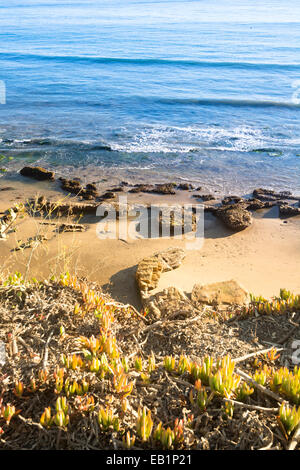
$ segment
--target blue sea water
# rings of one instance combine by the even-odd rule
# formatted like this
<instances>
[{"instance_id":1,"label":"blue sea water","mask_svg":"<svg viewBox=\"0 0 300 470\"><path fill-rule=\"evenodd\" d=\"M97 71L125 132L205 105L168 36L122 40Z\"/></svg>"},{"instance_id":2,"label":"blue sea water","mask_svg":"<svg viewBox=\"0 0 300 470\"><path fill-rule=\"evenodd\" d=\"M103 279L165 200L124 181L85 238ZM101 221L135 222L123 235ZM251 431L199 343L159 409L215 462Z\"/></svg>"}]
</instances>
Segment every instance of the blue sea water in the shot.
<instances>
[{"instance_id":1,"label":"blue sea water","mask_svg":"<svg viewBox=\"0 0 300 470\"><path fill-rule=\"evenodd\" d=\"M182 179L233 192L247 191L255 186L265 186L300 191L300 2L276 0L101 0L12 0L0 3L0 79L6 88L6 104L0 104L0 154L9 157L1 160L1 166L14 171L29 162L55 168L59 174L74 173L88 175L91 180L98 181L108 175L120 175L120 179L161 181Z\"/></svg>"}]
</instances>

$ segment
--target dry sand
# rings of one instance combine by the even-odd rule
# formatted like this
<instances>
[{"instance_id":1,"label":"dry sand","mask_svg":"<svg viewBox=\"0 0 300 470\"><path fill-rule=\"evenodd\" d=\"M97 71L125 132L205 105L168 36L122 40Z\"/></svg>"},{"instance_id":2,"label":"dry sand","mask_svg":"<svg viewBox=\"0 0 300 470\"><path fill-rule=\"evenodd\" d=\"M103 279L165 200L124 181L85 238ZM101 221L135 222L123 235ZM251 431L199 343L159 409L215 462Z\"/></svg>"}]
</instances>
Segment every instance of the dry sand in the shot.
<instances>
[{"instance_id":1,"label":"dry sand","mask_svg":"<svg viewBox=\"0 0 300 470\"><path fill-rule=\"evenodd\" d=\"M278 294L281 286L300 294L300 216L284 220L278 218L277 207L267 211L254 212L254 220L251 227L239 233L234 233L225 227L220 221L210 214L205 215L205 237L202 250L186 250L186 258L180 268L162 276L157 290L171 286L181 287L185 292L190 293L195 283L209 283L231 279L235 279L253 294L270 297ZM54 273L68 269L95 281L110 292L115 299L140 307L140 301L135 282L135 270L139 261L157 251L176 246L185 248L186 244L184 240L165 239L113 240L99 240L96 234L97 219L89 217L80 222L89 224L85 233L70 233L56 234L54 225L40 225L40 220L26 217L17 221L17 231L10 234L8 241L0 241L0 262L3 270L9 272L20 271L24 274L30 258L30 276L45 278ZM16 181L4 185L15 189L0 191L0 211L6 210L16 202L24 201L38 192L56 200L58 196L57 191L52 189L51 183L23 183ZM135 195L135 200L142 202L166 203L171 202L188 201L189 193L181 191L181 196L145 196ZM24 241L42 231L49 238L33 252L31 248L14 252L18 240Z\"/></svg>"}]
</instances>

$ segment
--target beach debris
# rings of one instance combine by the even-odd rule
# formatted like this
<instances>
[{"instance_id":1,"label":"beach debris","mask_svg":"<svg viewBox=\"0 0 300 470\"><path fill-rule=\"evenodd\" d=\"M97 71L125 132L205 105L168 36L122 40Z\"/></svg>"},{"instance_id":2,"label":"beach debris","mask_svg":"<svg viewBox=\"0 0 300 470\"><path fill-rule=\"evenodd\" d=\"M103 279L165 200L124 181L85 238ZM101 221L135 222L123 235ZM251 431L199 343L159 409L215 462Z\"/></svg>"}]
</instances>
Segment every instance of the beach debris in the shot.
<instances>
[{"instance_id":1,"label":"beach debris","mask_svg":"<svg viewBox=\"0 0 300 470\"><path fill-rule=\"evenodd\" d=\"M149 292L157 287L160 278L162 273L178 268L181 264L185 256L184 250L177 248L172 248L167 250L156 253L152 256L143 259L138 265L136 273L136 278L142 300L146 300L149 296Z\"/></svg>"},{"instance_id":2,"label":"beach debris","mask_svg":"<svg viewBox=\"0 0 300 470\"><path fill-rule=\"evenodd\" d=\"M7 238L7 232L8 230L12 225L16 219L19 212L24 209L24 205L22 204L14 204L16 205L7 210L2 218L0 218L0 240L6 240Z\"/></svg>"},{"instance_id":3,"label":"beach debris","mask_svg":"<svg viewBox=\"0 0 300 470\"><path fill-rule=\"evenodd\" d=\"M40 181L51 180L52 182L55 178L55 173L51 171L49 171L41 167L23 167L25 168L21 169L20 174L25 177L29 177Z\"/></svg>"},{"instance_id":4,"label":"beach debris","mask_svg":"<svg viewBox=\"0 0 300 470\"><path fill-rule=\"evenodd\" d=\"M92 213L96 214L97 206L98 208L99 203L82 203L58 201L51 201L47 200L43 195L41 197L29 200L29 202L35 206L39 210L44 210L48 212L56 212L67 213L68 215L82 213Z\"/></svg>"},{"instance_id":5,"label":"beach debris","mask_svg":"<svg viewBox=\"0 0 300 470\"><path fill-rule=\"evenodd\" d=\"M26 242L22 242L22 240L18 240L18 246L13 249L13 251L19 251L28 248L34 247L34 248L45 241L49 240L48 239L45 235L36 235L38 236L30 237Z\"/></svg>"},{"instance_id":6,"label":"beach debris","mask_svg":"<svg viewBox=\"0 0 300 470\"><path fill-rule=\"evenodd\" d=\"M232 304L241 305L246 304L249 300L249 295L247 291L241 287L238 281L232 280L203 285L201 284L195 284L192 291L191 295L191 299L196 307L199 303L203 303L211 305L218 304L216 305L225 304Z\"/></svg>"},{"instance_id":7,"label":"beach debris","mask_svg":"<svg viewBox=\"0 0 300 470\"><path fill-rule=\"evenodd\" d=\"M81 224L63 223L58 226L58 230L60 233L63 232L83 232L86 230L86 226Z\"/></svg>"}]
</instances>

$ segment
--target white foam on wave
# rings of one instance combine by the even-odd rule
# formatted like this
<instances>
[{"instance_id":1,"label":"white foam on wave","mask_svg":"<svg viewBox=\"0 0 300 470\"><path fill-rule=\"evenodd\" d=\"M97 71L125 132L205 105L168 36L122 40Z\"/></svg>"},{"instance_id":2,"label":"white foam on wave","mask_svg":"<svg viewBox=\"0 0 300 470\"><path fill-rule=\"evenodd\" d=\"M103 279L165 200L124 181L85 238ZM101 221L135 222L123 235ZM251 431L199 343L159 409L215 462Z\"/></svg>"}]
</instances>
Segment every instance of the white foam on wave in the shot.
<instances>
[{"instance_id":1,"label":"white foam on wave","mask_svg":"<svg viewBox=\"0 0 300 470\"><path fill-rule=\"evenodd\" d=\"M197 126L174 126L170 127L164 126L149 126L136 131L134 136L130 130L122 131L122 137L118 141L109 142L112 150L131 153L187 153L206 150L247 152L257 148L278 147L300 144L300 139L272 136L269 130L265 129L264 130L245 125L228 128L213 126Z\"/></svg>"}]
</instances>

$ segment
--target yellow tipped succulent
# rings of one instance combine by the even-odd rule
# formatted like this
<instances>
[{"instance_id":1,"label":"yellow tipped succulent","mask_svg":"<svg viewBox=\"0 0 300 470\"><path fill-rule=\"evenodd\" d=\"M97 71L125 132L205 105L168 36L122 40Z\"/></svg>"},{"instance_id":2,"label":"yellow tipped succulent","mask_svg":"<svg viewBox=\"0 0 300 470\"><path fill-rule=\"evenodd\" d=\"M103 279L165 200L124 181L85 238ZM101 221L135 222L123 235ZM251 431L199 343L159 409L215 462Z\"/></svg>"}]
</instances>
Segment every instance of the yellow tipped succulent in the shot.
<instances>
[{"instance_id":1,"label":"yellow tipped succulent","mask_svg":"<svg viewBox=\"0 0 300 470\"><path fill-rule=\"evenodd\" d=\"M142 439L143 442L146 442L150 437L152 432L153 426L153 422L151 416L151 411L149 410L147 411L146 407L142 407L144 408L139 408L138 412L137 425L137 432L138 436Z\"/></svg>"},{"instance_id":2,"label":"yellow tipped succulent","mask_svg":"<svg viewBox=\"0 0 300 470\"><path fill-rule=\"evenodd\" d=\"M177 373L181 375L185 373L186 371L190 371L190 362L186 356L181 355L179 359L179 361L177 367Z\"/></svg>"},{"instance_id":3,"label":"yellow tipped succulent","mask_svg":"<svg viewBox=\"0 0 300 470\"><path fill-rule=\"evenodd\" d=\"M151 374L156 368L156 362L155 357L153 353L153 351L150 356L148 358L148 373Z\"/></svg>"},{"instance_id":4,"label":"yellow tipped succulent","mask_svg":"<svg viewBox=\"0 0 300 470\"><path fill-rule=\"evenodd\" d=\"M143 367L143 362L141 357L136 357L134 365L136 371L142 371Z\"/></svg>"},{"instance_id":5,"label":"yellow tipped succulent","mask_svg":"<svg viewBox=\"0 0 300 470\"><path fill-rule=\"evenodd\" d=\"M20 398L20 396L21 398L24 392L24 384L20 381L16 381L15 383L15 387L13 391L16 396Z\"/></svg>"},{"instance_id":6,"label":"yellow tipped succulent","mask_svg":"<svg viewBox=\"0 0 300 470\"><path fill-rule=\"evenodd\" d=\"M66 414L61 410L59 410L53 418L53 422L59 427L61 427L66 428L69 423L69 416Z\"/></svg>"},{"instance_id":7,"label":"yellow tipped succulent","mask_svg":"<svg viewBox=\"0 0 300 470\"><path fill-rule=\"evenodd\" d=\"M290 435L291 433L300 422L300 407L296 408L296 406L295 405L292 409L288 404L284 403L280 406L279 413L279 419L281 424L282 424L287 435Z\"/></svg>"},{"instance_id":8,"label":"yellow tipped succulent","mask_svg":"<svg viewBox=\"0 0 300 470\"><path fill-rule=\"evenodd\" d=\"M38 376L39 380L43 383L46 383L49 377L49 371L46 369L42 369L38 371Z\"/></svg>"},{"instance_id":9,"label":"yellow tipped succulent","mask_svg":"<svg viewBox=\"0 0 300 470\"><path fill-rule=\"evenodd\" d=\"M234 404L230 402L225 402L224 407L225 416L231 418L233 417L234 409Z\"/></svg>"},{"instance_id":10,"label":"yellow tipped succulent","mask_svg":"<svg viewBox=\"0 0 300 470\"><path fill-rule=\"evenodd\" d=\"M64 414L67 414L68 412L68 406L66 397L58 397L56 402L56 406L55 407L57 412L59 411L63 411Z\"/></svg>"},{"instance_id":11,"label":"yellow tipped succulent","mask_svg":"<svg viewBox=\"0 0 300 470\"><path fill-rule=\"evenodd\" d=\"M16 412L15 406L13 406L9 404L5 405L7 406L1 406L0 409L0 418L2 417L6 422L6 423L8 426L13 416L20 412ZM2 403L2 399L1 401L0 405Z\"/></svg>"},{"instance_id":12,"label":"yellow tipped succulent","mask_svg":"<svg viewBox=\"0 0 300 470\"><path fill-rule=\"evenodd\" d=\"M247 383L248 382L244 382L236 389L235 394L235 396L238 401L242 401L242 402L247 399L250 395L254 393L254 388L250 387Z\"/></svg>"},{"instance_id":13,"label":"yellow tipped succulent","mask_svg":"<svg viewBox=\"0 0 300 470\"><path fill-rule=\"evenodd\" d=\"M119 431L120 426L118 417L113 415L115 414L113 412L108 406L105 410L101 405L100 408L98 415L98 422L101 429L105 431L109 430L111 427L115 431Z\"/></svg>"},{"instance_id":14,"label":"yellow tipped succulent","mask_svg":"<svg viewBox=\"0 0 300 470\"><path fill-rule=\"evenodd\" d=\"M40 424L45 427L49 427L52 425L53 419L51 415L51 409L50 407L46 407L40 419Z\"/></svg>"},{"instance_id":15,"label":"yellow tipped succulent","mask_svg":"<svg viewBox=\"0 0 300 470\"><path fill-rule=\"evenodd\" d=\"M164 366L167 371L170 372L174 371L175 367L175 358L172 356L166 356L164 359Z\"/></svg>"},{"instance_id":16,"label":"yellow tipped succulent","mask_svg":"<svg viewBox=\"0 0 300 470\"><path fill-rule=\"evenodd\" d=\"M122 394L124 398L129 395L130 395L133 389L133 382L128 383L128 379L126 375L123 371L123 370L117 372L115 369L115 374L113 380L113 384L115 389L117 393Z\"/></svg>"},{"instance_id":17,"label":"yellow tipped succulent","mask_svg":"<svg viewBox=\"0 0 300 470\"><path fill-rule=\"evenodd\" d=\"M134 445L135 441L135 437L133 434L132 438L129 431L127 431L127 432L123 437L122 439L124 448L128 450L130 450Z\"/></svg>"}]
</instances>

